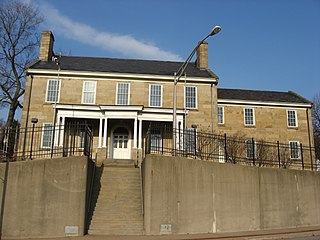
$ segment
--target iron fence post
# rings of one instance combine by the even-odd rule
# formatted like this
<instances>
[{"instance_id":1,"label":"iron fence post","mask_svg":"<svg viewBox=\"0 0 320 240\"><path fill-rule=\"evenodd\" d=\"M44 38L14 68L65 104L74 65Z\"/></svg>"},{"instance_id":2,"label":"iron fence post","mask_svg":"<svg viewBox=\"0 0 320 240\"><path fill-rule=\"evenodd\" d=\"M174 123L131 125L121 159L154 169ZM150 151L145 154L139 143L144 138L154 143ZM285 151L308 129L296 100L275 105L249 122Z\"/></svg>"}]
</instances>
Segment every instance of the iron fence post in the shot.
<instances>
[{"instance_id":1,"label":"iron fence post","mask_svg":"<svg viewBox=\"0 0 320 240\"><path fill-rule=\"evenodd\" d=\"M30 147L30 160L32 160L32 155L33 147L33 143L34 133L35 123L33 123L32 128L31 142Z\"/></svg>"},{"instance_id":2,"label":"iron fence post","mask_svg":"<svg viewBox=\"0 0 320 240\"><path fill-rule=\"evenodd\" d=\"M178 138L179 144L178 142L179 149L178 147L179 152L179 156L180 156L181 144L180 146L181 142L181 123L179 122L178 128L179 126L178 130L178 134L179 134Z\"/></svg>"},{"instance_id":3,"label":"iron fence post","mask_svg":"<svg viewBox=\"0 0 320 240\"><path fill-rule=\"evenodd\" d=\"M253 154L252 159L253 161L253 165L255 165L255 145L254 138L252 138L252 144Z\"/></svg>"},{"instance_id":4,"label":"iron fence post","mask_svg":"<svg viewBox=\"0 0 320 240\"><path fill-rule=\"evenodd\" d=\"M312 150L311 145L309 145L310 159L311 169L313 172L313 163Z\"/></svg>"},{"instance_id":5,"label":"iron fence post","mask_svg":"<svg viewBox=\"0 0 320 240\"><path fill-rule=\"evenodd\" d=\"M197 141L196 136L196 129L195 127L193 132L194 134L194 158L196 159L197 154L197 150L196 139Z\"/></svg>"},{"instance_id":6,"label":"iron fence post","mask_svg":"<svg viewBox=\"0 0 320 240\"><path fill-rule=\"evenodd\" d=\"M224 154L225 162L227 162L227 136L225 132L224 137Z\"/></svg>"},{"instance_id":7,"label":"iron fence post","mask_svg":"<svg viewBox=\"0 0 320 240\"><path fill-rule=\"evenodd\" d=\"M281 168L281 164L280 153L280 146L279 141L277 141L277 145L278 159L278 164L279 168Z\"/></svg>"},{"instance_id":8,"label":"iron fence post","mask_svg":"<svg viewBox=\"0 0 320 240\"><path fill-rule=\"evenodd\" d=\"M165 127L162 127L162 131L160 132L161 140L161 150L163 155L164 151L164 147L163 144L164 146L164 141L163 132L165 131Z\"/></svg>"},{"instance_id":9,"label":"iron fence post","mask_svg":"<svg viewBox=\"0 0 320 240\"><path fill-rule=\"evenodd\" d=\"M300 145L301 159L302 168L304 171L304 165L303 152L303 147L301 142Z\"/></svg>"}]
</instances>

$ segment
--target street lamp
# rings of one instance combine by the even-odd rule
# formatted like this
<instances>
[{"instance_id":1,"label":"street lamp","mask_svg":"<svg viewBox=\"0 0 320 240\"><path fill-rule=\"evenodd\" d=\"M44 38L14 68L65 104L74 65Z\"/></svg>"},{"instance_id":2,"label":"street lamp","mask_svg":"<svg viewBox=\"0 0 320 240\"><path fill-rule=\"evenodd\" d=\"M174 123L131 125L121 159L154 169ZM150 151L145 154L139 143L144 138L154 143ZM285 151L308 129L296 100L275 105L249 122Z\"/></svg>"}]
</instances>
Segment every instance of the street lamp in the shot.
<instances>
[{"instance_id":1,"label":"street lamp","mask_svg":"<svg viewBox=\"0 0 320 240\"><path fill-rule=\"evenodd\" d=\"M31 119L32 125L32 134L31 139L30 154L30 160L32 160L32 156L33 144L34 132L35 124L38 123L38 118L33 118Z\"/></svg>"},{"instance_id":2,"label":"street lamp","mask_svg":"<svg viewBox=\"0 0 320 240\"><path fill-rule=\"evenodd\" d=\"M192 59L194 55L202 43L208 38L220 32L221 31L221 27L219 26L215 26L207 36L201 40L193 50L185 61L180 67L174 74L174 78L173 107L173 124L172 147L174 155L175 155L176 141L176 132L177 112L176 114L177 108L177 89L176 91L177 84L183 74L184 74L188 64Z\"/></svg>"}]
</instances>

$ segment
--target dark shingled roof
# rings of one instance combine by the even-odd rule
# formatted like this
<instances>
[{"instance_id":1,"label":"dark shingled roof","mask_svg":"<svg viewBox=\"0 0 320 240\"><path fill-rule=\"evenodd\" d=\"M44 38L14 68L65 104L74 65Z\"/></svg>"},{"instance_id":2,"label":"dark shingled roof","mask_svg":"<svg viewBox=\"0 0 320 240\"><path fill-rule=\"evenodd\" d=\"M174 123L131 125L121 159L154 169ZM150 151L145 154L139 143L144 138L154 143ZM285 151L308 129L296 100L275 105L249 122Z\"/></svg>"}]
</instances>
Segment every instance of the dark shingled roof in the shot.
<instances>
[{"instance_id":1,"label":"dark shingled roof","mask_svg":"<svg viewBox=\"0 0 320 240\"><path fill-rule=\"evenodd\" d=\"M256 90L252 90L232 89L228 89L218 88L218 99L233 100L257 101L260 102L269 102L292 103L296 103L311 104L311 102L299 95L295 93L290 91L286 92L268 91Z\"/></svg>"},{"instance_id":2,"label":"dark shingled roof","mask_svg":"<svg viewBox=\"0 0 320 240\"><path fill-rule=\"evenodd\" d=\"M166 75L173 76L182 64L182 62L159 61L147 60L124 59L108 58L85 57L69 56L60 56L59 59L61 71L63 70L97 72L120 73L142 74L159 75ZM188 76L194 77L215 78L219 78L209 70L201 70L196 67L194 63L189 63L186 71ZM56 70L57 68L56 64L53 62L40 61L29 67L32 69L45 69Z\"/></svg>"}]
</instances>

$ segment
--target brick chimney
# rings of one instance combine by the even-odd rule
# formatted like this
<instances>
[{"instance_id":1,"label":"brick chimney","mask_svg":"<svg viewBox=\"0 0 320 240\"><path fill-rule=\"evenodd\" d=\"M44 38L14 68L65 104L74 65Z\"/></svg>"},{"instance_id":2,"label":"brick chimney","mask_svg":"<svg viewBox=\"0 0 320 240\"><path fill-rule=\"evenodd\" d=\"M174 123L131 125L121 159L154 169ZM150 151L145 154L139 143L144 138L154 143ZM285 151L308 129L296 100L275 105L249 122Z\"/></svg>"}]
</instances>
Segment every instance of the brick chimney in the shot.
<instances>
[{"instance_id":1,"label":"brick chimney","mask_svg":"<svg viewBox=\"0 0 320 240\"><path fill-rule=\"evenodd\" d=\"M39 59L43 61L51 61L52 57L54 53L53 54L53 49L54 37L51 31L43 31L42 34L41 43L40 48Z\"/></svg>"},{"instance_id":2,"label":"brick chimney","mask_svg":"<svg viewBox=\"0 0 320 240\"><path fill-rule=\"evenodd\" d=\"M199 47L197 50L197 57L196 64L197 68L202 69L200 70L208 69L208 44L207 42L203 42Z\"/></svg>"}]
</instances>

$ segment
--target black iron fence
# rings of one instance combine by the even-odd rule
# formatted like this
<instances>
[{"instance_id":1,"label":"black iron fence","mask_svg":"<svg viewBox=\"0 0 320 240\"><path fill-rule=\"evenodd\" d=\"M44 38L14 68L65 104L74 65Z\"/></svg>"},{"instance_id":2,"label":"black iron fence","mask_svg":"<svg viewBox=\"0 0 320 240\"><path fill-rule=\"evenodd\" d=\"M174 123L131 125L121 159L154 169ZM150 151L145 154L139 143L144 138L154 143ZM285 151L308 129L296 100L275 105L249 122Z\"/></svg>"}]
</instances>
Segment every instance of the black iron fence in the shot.
<instances>
[{"instance_id":1,"label":"black iron fence","mask_svg":"<svg viewBox=\"0 0 320 240\"><path fill-rule=\"evenodd\" d=\"M73 124L59 125L45 124L40 127L36 127L35 124L27 128L23 128L15 127L16 128L3 129L4 138L0 150L0 160L5 161L26 160L28 159L62 157L87 155L91 160L92 154L92 146L93 138L90 126L83 124Z\"/></svg>"},{"instance_id":2,"label":"black iron fence","mask_svg":"<svg viewBox=\"0 0 320 240\"><path fill-rule=\"evenodd\" d=\"M278 142L269 142L261 139L247 138L243 136L236 136L218 135L199 131L196 129L172 129L172 125L160 125L150 124L147 134L146 145L146 154L159 154L170 155L226 163L241 164L262 167L269 167L286 168L308 170L320 170L319 162L315 158L315 148L311 146L306 146L301 143L294 141L285 144ZM175 138L175 144L172 143Z\"/></svg>"}]
</instances>

